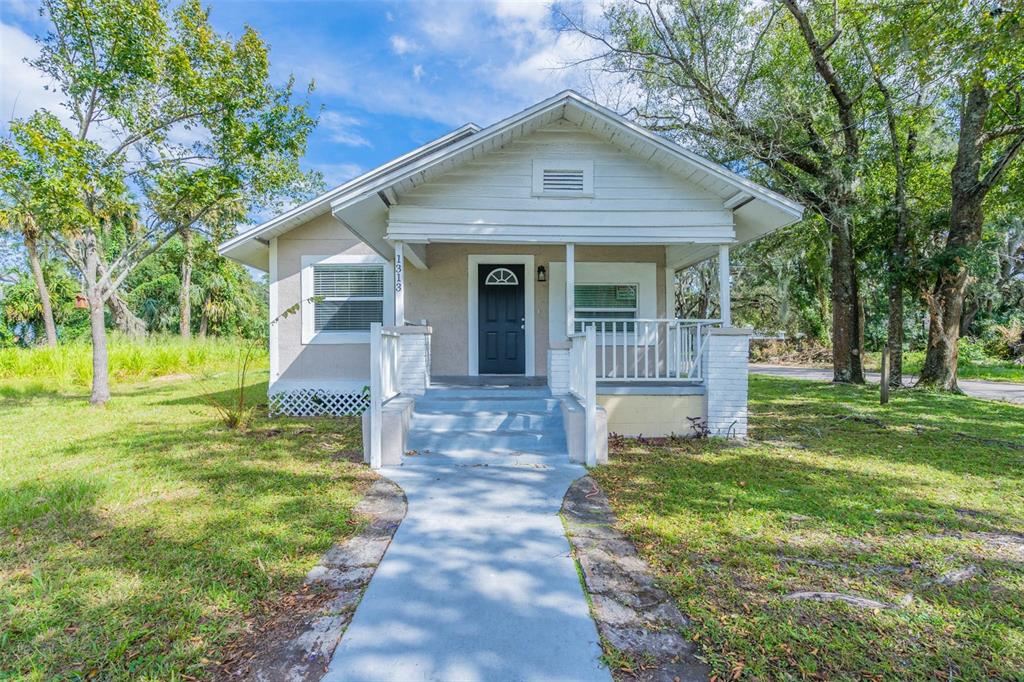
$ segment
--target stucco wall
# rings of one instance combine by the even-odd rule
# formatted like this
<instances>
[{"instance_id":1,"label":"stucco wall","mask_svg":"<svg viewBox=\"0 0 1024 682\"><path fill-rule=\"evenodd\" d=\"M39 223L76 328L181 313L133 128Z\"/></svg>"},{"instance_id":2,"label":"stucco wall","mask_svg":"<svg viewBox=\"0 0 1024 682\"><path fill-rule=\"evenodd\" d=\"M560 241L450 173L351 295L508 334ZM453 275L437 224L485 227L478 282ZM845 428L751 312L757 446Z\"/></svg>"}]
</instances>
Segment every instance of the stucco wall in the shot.
<instances>
[{"instance_id":1,"label":"stucco wall","mask_svg":"<svg viewBox=\"0 0 1024 682\"><path fill-rule=\"evenodd\" d=\"M556 245L431 244L427 246L428 270L420 270L406 263L406 318L412 321L427 319L433 328L432 375L467 375L469 367L468 264L470 255L534 255L536 266L544 265L550 276L552 262L565 262L565 247ZM273 381L309 382L365 381L368 376L369 344L302 344L302 316L301 312L277 323L278 372ZM330 215L323 215L277 239L277 305L272 317L303 299L300 278L302 256L373 255L373 251ZM577 262L632 262L655 263L657 271L657 315L665 315L665 249L659 246L578 246L575 253ZM553 285L549 282L534 282L534 374L545 377L549 342L549 287ZM536 271L526 274L536 280Z\"/></svg>"},{"instance_id":2,"label":"stucco wall","mask_svg":"<svg viewBox=\"0 0 1024 682\"><path fill-rule=\"evenodd\" d=\"M302 344L301 333L302 312L277 322L278 374L271 380L288 382L297 381L306 383L368 380L369 371L369 344ZM277 238L277 309L271 312L272 319L288 308L302 300L300 277L302 256L318 255L325 256L340 254L369 255L375 253L328 213Z\"/></svg>"},{"instance_id":3,"label":"stucco wall","mask_svg":"<svg viewBox=\"0 0 1024 682\"><path fill-rule=\"evenodd\" d=\"M465 376L468 372L469 350L469 323L468 264L470 255L535 255L535 267L543 265L550 274L552 262L565 262L565 246L553 245L428 244L427 251L429 269L421 270L407 265L405 273L406 318L412 321L427 319L433 330L433 376ZM664 248L659 246L576 246L575 259L581 262L649 262L657 265L657 282L656 289L658 315L664 314L665 289ZM553 283L535 281L534 372L537 376L546 376L547 352L549 345L549 288ZM536 279L536 272L526 274Z\"/></svg>"},{"instance_id":4,"label":"stucco wall","mask_svg":"<svg viewBox=\"0 0 1024 682\"><path fill-rule=\"evenodd\" d=\"M686 417L704 418L704 396L698 395L675 396L669 395L598 395L598 403L607 411L607 424L608 432L628 436L643 436L657 437L673 435L687 436L692 434L691 423Z\"/></svg>"}]
</instances>

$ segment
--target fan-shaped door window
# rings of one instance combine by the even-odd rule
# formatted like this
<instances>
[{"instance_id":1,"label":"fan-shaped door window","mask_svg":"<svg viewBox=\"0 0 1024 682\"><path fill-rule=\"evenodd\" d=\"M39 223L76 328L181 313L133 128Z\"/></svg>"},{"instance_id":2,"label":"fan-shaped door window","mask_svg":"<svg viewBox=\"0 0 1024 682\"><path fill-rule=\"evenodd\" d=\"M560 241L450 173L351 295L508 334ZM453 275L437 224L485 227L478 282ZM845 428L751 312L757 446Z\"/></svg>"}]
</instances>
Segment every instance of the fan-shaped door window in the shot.
<instances>
[{"instance_id":1,"label":"fan-shaped door window","mask_svg":"<svg viewBox=\"0 0 1024 682\"><path fill-rule=\"evenodd\" d=\"M507 268L496 268L487 275L485 282L486 285L509 286L514 286L519 284L519 280L515 273Z\"/></svg>"}]
</instances>

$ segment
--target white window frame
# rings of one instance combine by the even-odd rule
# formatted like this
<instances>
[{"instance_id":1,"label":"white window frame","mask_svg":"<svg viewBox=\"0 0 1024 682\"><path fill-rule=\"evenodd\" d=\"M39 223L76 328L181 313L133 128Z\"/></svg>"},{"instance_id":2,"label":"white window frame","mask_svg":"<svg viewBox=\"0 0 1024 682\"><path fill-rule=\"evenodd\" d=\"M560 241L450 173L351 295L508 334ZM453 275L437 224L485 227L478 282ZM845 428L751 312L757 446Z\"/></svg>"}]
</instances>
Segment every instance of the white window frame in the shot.
<instances>
[{"instance_id":1,"label":"white window frame","mask_svg":"<svg viewBox=\"0 0 1024 682\"><path fill-rule=\"evenodd\" d=\"M593 161L551 158L533 160L532 195L538 197L575 198L585 198L594 196L593 181ZM543 183L544 171L582 171L583 177L583 191L560 191L544 190Z\"/></svg>"},{"instance_id":2,"label":"white window frame","mask_svg":"<svg viewBox=\"0 0 1024 682\"><path fill-rule=\"evenodd\" d=\"M575 261L575 284L638 284L637 319L654 319L658 317L659 298L657 283L658 268L655 262L587 261ZM549 279L549 343L560 343L566 341L566 310L565 291L566 265L564 261L550 261L548 265Z\"/></svg>"},{"instance_id":3,"label":"white window frame","mask_svg":"<svg viewBox=\"0 0 1024 682\"><path fill-rule=\"evenodd\" d=\"M634 313L633 318L614 318L618 321L628 322L631 319L635 320L641 318L640 313L640 298L641 286L639 282L610 281L598 282L580 282L578 281L574 283L574 287L587 286L612 286L616 287L627 286L631 286L635 288L636 294L635 306L631 309L627 308L584 308L574 307L574 313L610 313L627 311L631 310ZM577 315L574 320L574 328L577 323L584 323L594 318L584 318ZM631 337L635 332L629 332ZM611 318L612 314L606 317Z\"/></svg>"},{"instance_id":4,"label":"white window frame","mask_svg":"<svg viewBox=\"0 0 1024 682\"><path fill-rule=\"evenodd\" d=\"M301 311L302 344L368 344L370 340L370 332L316 332L314 302L310 299L314 297L314 265L351 264L373 264L382 265L384 269L383 324L387 326L394 324L394 283L393 266L388 260L376 255L361 255L337 254L328 256L324 255L304 255L301 259Z\"/></svg>"}]
</instances>

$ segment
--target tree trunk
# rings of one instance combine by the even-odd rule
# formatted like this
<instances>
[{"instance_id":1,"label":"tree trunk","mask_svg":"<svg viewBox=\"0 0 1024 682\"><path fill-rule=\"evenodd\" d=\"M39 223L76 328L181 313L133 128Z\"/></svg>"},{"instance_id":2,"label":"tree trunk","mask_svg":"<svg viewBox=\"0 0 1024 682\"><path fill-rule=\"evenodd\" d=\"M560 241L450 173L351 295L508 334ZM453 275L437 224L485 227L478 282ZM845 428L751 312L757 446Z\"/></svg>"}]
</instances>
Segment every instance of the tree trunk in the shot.
<instances>
[{"instance_id":1,"label":"tree trunk","mask_svg":"<svg viewBox=\"0 0 1024 682\"><path fill-rule=\"evenodd\" d=\"M852 239L852 222L847 212L840 209L827 216L831 235L832 305L833 331L832 335L834 382L847 383L864 383L859 307L859 298Z\"/></svg>"},{"instance_id":2,"label":"tree trunk","mask_svg":"<svg viewBox=\"0 0 1024 682\"><path fill-rule=\"evenodd\" d=\"M111 313L112 318L114 323L120 332L132 338L139 338L144 336L146 332L146 323L133 312L125 301L115 291L108 299L106 304Z\"/></svg>"},{"instance_id":3,"label":"tree trunk","mask_svg":"<svg viewBox=\"0 0 1024 682\"><path fill-rule=\"evenodd\" d=\"M24 241L28 255L29 264L34 278L41 304L46 337L48 346L57 347L57 337L50 296L41 266L36 238L26 235Z\"/></svg>"},{"instance_id":4,"label":"tree trunk","mask_svg":"<svg viewBox=\"0 0 1024 682\"><path fill-rule=\"evenodd\" d=\"M977 297L973 297L970 302L965 302L965 308L962 314L959 329L960 337L967 336L972 325L976 317L982 308L982 302L977 299Z\"/></svg>"},{"instance_id":5,"label":"tree trunk","mask_svg":"<svg viewBox=\"0 0 1024 682\"><path fill-rule=\"evenodd\" d=\"M183 230L181 235L184 251L181 266L179 301L179 331L182 338L191 338L191 284L192 268L191 245L191 235L189 230Z\"/></svg>"},{"instance_id":6,"label":"tree trunk","mask_svg":"<svg viewBox=\"0 0 1024 682\"><path fill-rule=\"evenodd\" d=\"M902 387L902 357L904 338L904 295L902 279L893 276L889 283L889 309L887 339L886 344L889 350L890 360L890 370L889 387L894 388Z\"/></svg>"},{"instance_id":7,"label":"tree trunk","mask_svg":"<svg viewBox=\"0 0 1024 682\"><path fill-rule=\"evenodd\" d=\"M207 335L209 319L208 308L210 301L210 297L207 296L203 304L199 326L198 335L200 339L205 339Z\"/></svg>"},{"instance_id":8,"label":"tree trunk","mask_svg":"<svg viewBox=\"0 0 1024 682\"><path fill-rule=\"evenodd\" d=\"M951 173L951 206L949 232L934 286L928 296L929 328L926 355L918 385L944 390L958 392L957 380L958 344L968 273L964 258L966 249L980 241L983 221L982 203L985 195L979 182L983 152L979 143L985 127L985 121L990 104L990 96L984 85L977 85L969 92L961 114L957 157Z\"/></svg>"},{"instance_id":9,"label":"tree trunk","mask_svg":"<svg viewBox=\"0 0 1024 682\"><path fill-rule=\"evenodd\" d=\"M906 277L909 225L909 213L907 209L904 183L898 180L896 194L897 229L892 249L888 258L889 278L888 294L889 298L889 311L887 337L886 343L890 354L890 373L889 384L890 388L902 388L902 381L905 307L904 298L904 289Z\"/></svg>"},{"instance_id":10,"label":"tree trunk","mask_svg":"<svg viewBox=\"0 0 1024 682\"><path fill-rule=\"evenodd\" d=\"M84 240L86 253L84 278L87 298L90 312L90 324L92 347L92 363L93 367L92 388L90 403L94 405L105 405L110 399L107 343L104 309L104 298L98 284L99 266L98 246L94 235L89 233Z\"/></svg>"}]
</instances>

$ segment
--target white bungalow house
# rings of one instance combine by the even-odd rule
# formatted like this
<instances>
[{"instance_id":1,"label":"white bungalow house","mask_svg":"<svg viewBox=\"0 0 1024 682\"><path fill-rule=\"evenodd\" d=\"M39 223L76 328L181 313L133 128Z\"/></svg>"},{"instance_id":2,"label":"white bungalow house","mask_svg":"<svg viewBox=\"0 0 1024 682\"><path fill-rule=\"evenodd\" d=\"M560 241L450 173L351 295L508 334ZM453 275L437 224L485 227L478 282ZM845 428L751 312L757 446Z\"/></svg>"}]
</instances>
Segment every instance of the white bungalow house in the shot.
<instances>
[{"instance_id":1,"label":"white bungalow house","mask_svg":"<svg viewBox=\"0 0 1024 682\"><path fill-rule=\"evenodd\" d=\"M405 434L418 397L472 385L535 388L561 407L569 456L592 465L607 456L607 434L687 435L696 420L717 436L746 436L748 330L732 327L730 317L729 250L800 220L802 206L652 133L572 91L560 93L485 129L470 123L221 244L220 253L269 273L271 319L300 301L301 312L270 326L270 393L271 408L281 414L364 414L366 457L373 466L398 463L406 449ZM711 257L719 259L721 319L676 319L674 273Z\"/></svg>"}]
</instances>

